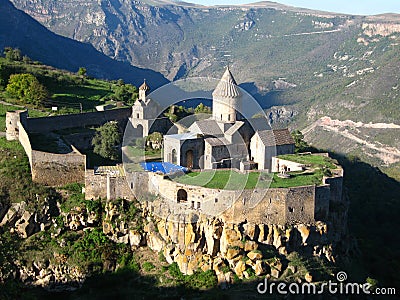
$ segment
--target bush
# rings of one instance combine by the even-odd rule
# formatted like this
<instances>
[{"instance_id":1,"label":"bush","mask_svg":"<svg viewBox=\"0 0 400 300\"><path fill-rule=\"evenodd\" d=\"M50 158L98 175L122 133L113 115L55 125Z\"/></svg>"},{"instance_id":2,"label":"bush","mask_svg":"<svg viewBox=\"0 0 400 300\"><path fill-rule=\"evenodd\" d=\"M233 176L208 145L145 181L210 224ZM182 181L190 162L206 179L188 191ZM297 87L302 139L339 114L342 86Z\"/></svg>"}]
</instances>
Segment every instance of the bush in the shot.
<instances>
[{"instance_id":1,"label":"bush","mask_svg":"<svg viewBox=\"0 0 400 300\"><path fill-rule=\"evenodd\" d=\"M25 104L32 104L38 106L42 104L42 102L48 98L48 93L45 87L41 84L39 82L35 76L31 74L25 73L23 74L13 74L10 76L8 85L6 87L6 91L10 96L15 98L19 100Z\"/></svg>"},{"instance_id":2,"label":"bush","mask_svg":"<svg viewBox=\"0 0 400 300\"><path fill-rule=\"evenodd\" d=\"M154 264L153 264L150 262L144 262L142 266L145 271L148 272L154 269L155 268Z\"/></svg>"}]
</instances>

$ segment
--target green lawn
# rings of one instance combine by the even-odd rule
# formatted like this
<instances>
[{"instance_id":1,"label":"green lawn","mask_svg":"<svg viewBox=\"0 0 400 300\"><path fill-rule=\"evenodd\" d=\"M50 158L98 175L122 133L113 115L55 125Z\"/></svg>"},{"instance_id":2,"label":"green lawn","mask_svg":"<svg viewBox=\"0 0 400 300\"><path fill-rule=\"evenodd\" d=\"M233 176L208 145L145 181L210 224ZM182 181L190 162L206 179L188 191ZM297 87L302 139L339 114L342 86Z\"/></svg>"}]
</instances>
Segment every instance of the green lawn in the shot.
<instances>
[{"instance_id":1,"label":"green lawn","mask_svg":"<svg viewBox=\"0 0 400 300\"><path fill-rule=\"evenodd\" d=\"M273 174L273 178L271 183L271 174L263 172L251 172L247 174L239 173L235 171L223 170L218 170L214 171L192 172L174 179L174 180L180 183L191 185L202 186L208 188L233 190L240 189L269 188L267 187L276 188L281 188L301 186L312 185L320 185L322 182L322 171L318 170L313 173L303 174L296 172L288 173L292 176L286 179L280 178L275 174Z\"/></svg>"},{"instance_id":2,"label":"green lawn","mask_svg":"<svg viewBox=\"0 0 400 300\"><path fill-rule=\"evenodd\" d=\"M321 170L317 170L313 173L309 174L303 174L295 172L290 172L291 177L286 179L278 177L277 174L275 174L270 186L272 188L283 188L301 186L315 185L319 185L322 184L322 179L323 175Z\"/></svg>"},{"instance_id":3,"label":"green lawn","mask_svg":"<svg viewBox=\"0 0 400 300\"><path fill-rule=\"evenodd\" d=\"M106 103L104 98L113 94L113 92L111 89L112 84L109 82L93 79L86 79L82 85L61 85L57 87L57 89L52 96L52 101L62 107L63 106L67 107L72 112L76 112L80 111L80 103L84 111L91 110L97 105L101 105Z\"/></svg>"},{"instance_id":4,"label":"green lawn","mask_svg":"<svg viewBox=\"0 0 400 300\"><path fill-rule=\"evenodd\" d=\"M311 165L311 167L319 167L323 166L331 169L335 169L338 167L334 164L337 163L333 158L317 155L306 155L292 154L289 154L285 155L281 155L277 157L279 158L307 165Z\"/></svg>"}]
</instances>

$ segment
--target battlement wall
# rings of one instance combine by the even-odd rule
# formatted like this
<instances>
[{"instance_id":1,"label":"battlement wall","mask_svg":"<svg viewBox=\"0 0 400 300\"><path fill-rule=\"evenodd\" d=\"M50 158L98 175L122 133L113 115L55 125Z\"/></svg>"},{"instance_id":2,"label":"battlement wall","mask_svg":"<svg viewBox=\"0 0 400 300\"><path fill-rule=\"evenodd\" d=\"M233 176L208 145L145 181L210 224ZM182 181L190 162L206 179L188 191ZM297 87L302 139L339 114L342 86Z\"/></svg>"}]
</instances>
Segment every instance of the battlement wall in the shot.
<instances>
[{"instance_id":1,"label":"battlement wall","mask_svg":"<svg viewBox=\"0 0 400 300\"><path fill-rule=\"evenodd\" d=\"M48 132L56 130L61 130L70 128L94 126L98 126L102 125L107 122L112 121L118 121L121 123L121 127L125 128L127 121L131 114L131 107L121 108L109 110L74 114L51 116L47 117L31 118L27 118L27 125L26 129L30 132Z\"/></svg>"}]
</instances>

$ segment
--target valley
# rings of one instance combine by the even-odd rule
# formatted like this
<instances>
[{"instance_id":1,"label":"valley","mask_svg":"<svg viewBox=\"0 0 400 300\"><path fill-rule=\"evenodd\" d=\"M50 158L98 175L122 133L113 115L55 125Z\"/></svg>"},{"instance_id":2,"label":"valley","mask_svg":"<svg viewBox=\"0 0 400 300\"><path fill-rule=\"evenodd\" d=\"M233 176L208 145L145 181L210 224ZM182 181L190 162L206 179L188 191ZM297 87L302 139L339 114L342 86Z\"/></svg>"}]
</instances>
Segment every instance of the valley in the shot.
<instances>
[{"instance_id":1,"label":"valley","mask_svg":"<svg viewBox=\"0 0 400 300\"><path fill-rule=\"evenodd\" d=\"M400 17L395 14L364 17L308 10L286 6L270 2L261 2L251 6L206 6L158 1L108 1L85 3L78 1L68 2L13 0L15 6L30 15L50 30L62 36L93 45L100 52L124 64L151 69L160 73L169 80L199 76L216 77L226 65L230 65L242 87L252 94L264 109L280 107L292 112L288 116L273 115L275 125L287 124L292 128L305 129L325 116L342 121L349 119L355 122L392 123L399 125L400 113L399 91L400 49ZM322 144L311 134L306 135L308 141L326 149L334 149L344 135L331 130L331 136ZM390 164L393 159L371 153L362 158L377 166ZM367 133L362 130L356 133L360 141L352 137L355 146L365 141L372 142L378 153L382 145L370 140ZM387 147L398 147L398 138L387 138ZM383 135L398 136L398 128L394 128ZM356 146L358 152L362 152L360 147ZM152 84L158 87L159 81ZM87 65L88 73L92 68Z\"/></svg>"}]
</instances>

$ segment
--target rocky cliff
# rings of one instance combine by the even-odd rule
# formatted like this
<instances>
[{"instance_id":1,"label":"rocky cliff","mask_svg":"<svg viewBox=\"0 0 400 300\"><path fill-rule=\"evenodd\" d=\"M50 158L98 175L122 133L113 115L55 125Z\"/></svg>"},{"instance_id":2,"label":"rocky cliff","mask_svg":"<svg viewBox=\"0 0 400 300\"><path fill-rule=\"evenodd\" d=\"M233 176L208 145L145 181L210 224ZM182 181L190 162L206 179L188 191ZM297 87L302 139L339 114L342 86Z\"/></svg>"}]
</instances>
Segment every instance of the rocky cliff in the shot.
<instances>
[{"instance_id":1,"label":"rocky cliff","mask_svg":"<svg viewBox=\"0 0 400 300\"><path fill-rule=\"evenodd\" d=\"M129 253L135 253L141 249L148 248L161 254L169 264L176 263L183 274L189 275L210 270L217 276L219 284L226 287L237 278L247 278L266 275L270 277L283 279L290 274L300 280L312 281L314 276L322 275L298 263L301 257L312 260L316 259L331 265L347 256L348 247L345 242L348 238L347 227L347 206L346 202L340 207L332 208L331 217L328 222L318 222L314 225L306 224L299 224L291 226L281 226L272 224L226 223L223 219L201 217L193 223L180 223L158 218L152 214L149 203L128 202L124 200L111 201L103 204L97 201L85 201L73 204L67 201L45 198L40 206L32 207L23 202L2 206L0 210L0 227L3 233L7 231L15 234L21 242L18 256L14 258L12 275L25 284L35 286L41 286L51 290L71 290L81 286L87 277L97 273L95 269L113 271L124 266L119 257L112 254L119 248L113 245L122 244Z\"/></svg>"}]
</instances>

